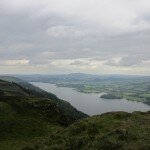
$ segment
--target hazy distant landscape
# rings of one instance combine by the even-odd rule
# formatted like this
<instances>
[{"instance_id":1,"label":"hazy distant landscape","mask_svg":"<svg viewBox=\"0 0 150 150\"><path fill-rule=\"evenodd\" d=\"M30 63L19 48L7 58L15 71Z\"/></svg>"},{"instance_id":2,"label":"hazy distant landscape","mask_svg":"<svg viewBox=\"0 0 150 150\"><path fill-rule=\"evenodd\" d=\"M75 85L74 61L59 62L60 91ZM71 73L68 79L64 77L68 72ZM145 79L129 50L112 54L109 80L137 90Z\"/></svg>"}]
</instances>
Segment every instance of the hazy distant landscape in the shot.
<instances>
[{"instance_id":1,"label":"hazy distant landscape","mask_svg":"<svg viewBox=\"0 0 150 150\"><path fill-rule=\"evenodd\" d=\"M116 99L120 99L124 98L128 100L135 101L143 102L144 103L150 105L150 77L148 76L142 76L122 75L95 75L86 74L74 73L76 74L52 75L27 75L17 76L29 82L42 82L56 84L57 86L66 87L70 87L80 92L89 93L101 93L103 92L108 93L106 99Z\"/></svg>"}]
</instances>

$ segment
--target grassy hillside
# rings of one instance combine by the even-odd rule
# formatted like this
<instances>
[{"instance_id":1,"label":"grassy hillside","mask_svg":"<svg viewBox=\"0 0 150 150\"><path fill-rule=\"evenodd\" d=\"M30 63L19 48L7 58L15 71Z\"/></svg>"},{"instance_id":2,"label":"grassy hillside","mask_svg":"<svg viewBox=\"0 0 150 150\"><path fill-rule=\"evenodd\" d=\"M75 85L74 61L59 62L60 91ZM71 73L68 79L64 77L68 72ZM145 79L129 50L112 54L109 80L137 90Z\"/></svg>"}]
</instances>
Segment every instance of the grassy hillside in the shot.
<instances>
[{"instance_id":1,"label":"grassy hillside","mask_svg":"<svg viewBox=\"0 0 150 150\"><path fill-rule=\"evenodd\" d=\"M71 124L77 120L88 116L78 111L68 103L64 101L59 99L54 95L43 91L21 80L22 83L11 81L11 82L0 80L0 149L5 150L18 150L27 143L33 143L33 141L42 138L46 136L50 133L54 132ZM23 83L26 85L24 87Z\"/></svg>"},{"instance_id":2,"label":"grassy hillside","mask_svg":"<svg viewBox=\"0 0 150 150\"><path fill-rule=\"evenodd\" d=\"M26 147L26 150L57 150L61 149L66 150L79 150L77 149L86 150L149 150L150 148L150 112L145 113L137 112L131 113L133 114L122 112L111 112L113 113L108 113L88 118L77 122L65 129L61 130L56 133L50 134L49 138L37 143L33 147L33 145Z\"/></svg>"},{"instance_id":3,"label":"grassy hillside","mask_svg":"<svg viewBox=\"0 0 150 150\"><path fill-rule=\"evenodd\" d=\"M0 81L0 91L4 91L5 92L5 96L13 96L27 97L31 99L36 98L44 98L50 100L62 110L65 112L63 113L69 116L74 118L72 119L80 119L86 117L87 117L87 115L79 111L78 111L71 105L67 101L61 100L55 95L51 93L49 93L27 82L14 77L6 76L0 76L0 79L3 83L3 84ZM4 84L4 80L5 80L6 85L3 85Z\"/></svg>"}]
</instances>

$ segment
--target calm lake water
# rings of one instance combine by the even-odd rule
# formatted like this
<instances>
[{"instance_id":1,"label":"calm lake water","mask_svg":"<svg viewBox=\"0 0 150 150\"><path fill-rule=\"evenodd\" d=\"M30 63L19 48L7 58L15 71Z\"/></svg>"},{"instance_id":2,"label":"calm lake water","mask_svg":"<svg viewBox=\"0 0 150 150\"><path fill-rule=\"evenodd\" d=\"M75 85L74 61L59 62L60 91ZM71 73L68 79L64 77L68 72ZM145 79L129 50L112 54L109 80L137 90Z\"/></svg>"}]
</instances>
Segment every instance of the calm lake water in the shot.
<instances>
[{"instance_id":1,"label":"calm lake water","mask_svg":"<svg viewBox=\"0 0 150 150\"><path fill-rule=\"evenodd\" d=\"M67 87L58 87L53 84L38 82L32 82L30 83L38 87L39 87L44 90L52 93L56 95L61 99L68 101L73 106L79 110L89 115L94 115L112 111L124 111L128 112L139 111L146 111L150 110L150 106L147 105L140 102L134 102L123 99L114 99L112 100L99 98L101 94L97 94L91 93L93 94L83 93L79 92Z\"/></svg>"}]
</instances>

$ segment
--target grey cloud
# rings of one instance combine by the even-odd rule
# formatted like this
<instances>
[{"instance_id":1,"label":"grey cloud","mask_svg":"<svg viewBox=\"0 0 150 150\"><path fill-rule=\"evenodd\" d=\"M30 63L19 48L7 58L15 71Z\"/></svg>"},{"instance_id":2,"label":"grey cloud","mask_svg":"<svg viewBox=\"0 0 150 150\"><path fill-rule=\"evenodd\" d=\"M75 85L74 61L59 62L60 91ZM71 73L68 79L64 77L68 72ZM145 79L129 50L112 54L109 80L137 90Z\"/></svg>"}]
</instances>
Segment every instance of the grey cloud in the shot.
<instances>
[{"instance_id":1,"label":"grey cloud","mask_svg":"<svg viewBox=\"0 0 150 150\"><path fill-rule=\"evenodd\" d=\"M143 61L148 61L150 58L147 54L147 56L141 55L129 55L131 56L127 56L120 58L117 60L117 58L112 59L108 60L105 64L107 65L118 66L124 66L128 67L132 66L136 66L140 65Z\"/></svg>"},{"instance_id":2,"label":"grey cloud","mask_svg":"<svg viewBox=\"0 0 150 150\"><path fill-rule=\"evenodd\" d=\"M15 60L29 60L26 69L29 67L39 65L51 66L51 62L54 62L60 59L68 60L72 59L75 61L70 63L71 67L73 65L79 66L83 64L83 62L78 60L84 58L90 60L91 62L96 61L106 61L105 65L112 67L118 67L122 66L124 67L141 66L142 60L146 61L150 59L150 46L149 42L150 38L150 11L149 2L143 1L132 2L128 0L126 1L122 0L123 4L119 3L115 0L116 3L109 1L104 2L97 0L95 0L95 3L91 1L88 5L85 0L81 1L77 0L63 1L59 1L62 5L58 6L58 0L54 1L50 0L46 2L40 0L34 1L36 0L25 0L9 2L8 0L2 0L0 3L0 59L4 61ZM89 67L84 61L84 66L87 66L87 71ZM131 4L133 9L129 9ZM121 58L120 61L116 59ZM1 67L2 69L2 62Z\"/></svg>"},{"instance_id":3,"label":"grey cloud","mask_svg":"<svg viewBox=\"0 0 150 150\"><path fill-rule=\"evenodd\" d=\"M77 66L87 65L90 64L86 62L86 63L82 61L78 60L76 60L72 62L71 61L70 65Z\"/></svg>"},{"instance_id":4,"label":"grey cloud","mask_svg":"<svg viewBox=\"0 0 150 150\"><path fill-rule=\"evenodd\" d=\"M58 26L53 26L47 29L47 34L50 36L57 38L61 37L65 38L69 37L70 38L78 38L84 36L84 32L76 28L71 26L57 25Z\"/></svg>"},{"instance_id":5,"label":"grey cloud","mask_svg":"<svg viewBox=\"0 0 150 150\"><path fill-rule=\"evenodd\" d=\"M143 60L139 57L134 56L130 57L131 56L127 57L124 57L120 60L119 65L122 66L131 66L140 64L142 61Z\"/></svg>"}]
</instances>

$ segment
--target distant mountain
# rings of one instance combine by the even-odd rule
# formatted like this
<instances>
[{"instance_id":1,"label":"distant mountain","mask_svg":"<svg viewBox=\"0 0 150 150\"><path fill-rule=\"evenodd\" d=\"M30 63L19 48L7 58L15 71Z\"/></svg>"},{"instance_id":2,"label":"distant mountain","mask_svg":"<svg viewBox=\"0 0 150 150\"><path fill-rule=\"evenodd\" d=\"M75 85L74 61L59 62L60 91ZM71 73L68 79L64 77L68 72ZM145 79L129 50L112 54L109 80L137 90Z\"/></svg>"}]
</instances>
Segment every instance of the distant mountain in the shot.
<instances>
[{"instance_id":1,"label":"distant mountain","mask_svg":"<svg viewBox=\"0 0 150 150\"><path fill-rule=\"evenodd\" d=\"M54 82L52 83L58 82L77 81L92 82L109 81L119 81L136 80L138 79L143 80L143 79L145 80L149 79L150 81L150 76L146 76L130 75L96 75L80 73L73 73L69 74L65 74L51 75L42 75L38 74L32 75L13 75L29 82L51 82L49 83Z\"/></svg>"}]
</instances>

